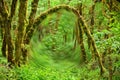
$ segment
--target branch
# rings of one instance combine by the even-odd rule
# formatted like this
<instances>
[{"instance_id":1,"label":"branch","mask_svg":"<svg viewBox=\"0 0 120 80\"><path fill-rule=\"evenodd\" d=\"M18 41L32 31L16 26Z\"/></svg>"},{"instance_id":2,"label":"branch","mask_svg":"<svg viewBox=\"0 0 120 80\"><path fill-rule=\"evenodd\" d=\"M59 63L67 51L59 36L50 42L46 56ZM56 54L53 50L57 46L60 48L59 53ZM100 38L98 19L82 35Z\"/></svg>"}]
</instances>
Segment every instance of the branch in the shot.
<instances>
[{"instance_id":1,"label":"branch","mask_svg":"<svg viewBox=\"0 0 120 80\"><path fill-rule=\"evenodd\" d=\"M51 8L44 12L40 14L40 15L35 21L34 26L37 25L39 25L47 16L48 15L56 12L62 9L64 9L69 12L73 12L78 18L80 16L78 11L74 8L67 5L61 5Z\"/></svg>"}]
</instances>

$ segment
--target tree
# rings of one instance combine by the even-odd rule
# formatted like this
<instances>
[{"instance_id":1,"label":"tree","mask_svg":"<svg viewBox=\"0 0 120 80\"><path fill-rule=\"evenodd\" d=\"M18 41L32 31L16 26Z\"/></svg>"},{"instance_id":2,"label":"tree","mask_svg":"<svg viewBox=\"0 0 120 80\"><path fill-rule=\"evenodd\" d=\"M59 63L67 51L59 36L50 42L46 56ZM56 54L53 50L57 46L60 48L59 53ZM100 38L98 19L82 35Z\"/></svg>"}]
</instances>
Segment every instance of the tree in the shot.
<instances>
[{"instance_id":1,"label":"tree","mask_svg":"<svg viewBox=\"0 0 120 80\"><path fill-rule=\"evenodd\" d=\"M1 13L0 11L2 18L2 27L4 32L2 32L3 34L3 42L2 49L2 53L5 57L7 54L8 62L12 64L13 64L13 46L12 41L11 34L10 30L11 32L11 24L14 13L15 15L15 10L17 2L17 0L13 0L12 3L11 9L9 13L8 11L8 7L5 1L3 0L1 0L0 5L1 3L0 10L1 8ZM6 55L7 50L8 52Z\"/></svg>"},{"instance_id":2,"label":"tree","mask_svg":"<svg viewBox=\"0 0 120 80\"><path fill-rule=\"evenodd\" d=\"M24 27L25 28L26 15L27 11L27 2L29 1L25 0L20 0L19 15L18 13L19 18L18 23L19 24L18 29L17 37L15 43L15 63L16 65L20 65L20 60L22 51L21 50L21 49L23 45L24 29L25 31Z\"/></svg>"},{"instance_id":3,"label":"tree","mask_svg":"<svg viewBox=\"0 0 120 80\"><path fill-rule=\"evenodd\" d=\"M33 29L33 27L32 27L35 20L35 17L36 13L39 0L33 0L32 5L31 13L30 14L29 19L29 23L26 28L24 35L25 34L24 36L23 43L22 49L21 47L23 57L24 63L27 61L27 57L28 53L27 48L25 45L29 45L30 40L29 37L28 32L29 34L30 29Z\"/></svg>"}]
</instances>

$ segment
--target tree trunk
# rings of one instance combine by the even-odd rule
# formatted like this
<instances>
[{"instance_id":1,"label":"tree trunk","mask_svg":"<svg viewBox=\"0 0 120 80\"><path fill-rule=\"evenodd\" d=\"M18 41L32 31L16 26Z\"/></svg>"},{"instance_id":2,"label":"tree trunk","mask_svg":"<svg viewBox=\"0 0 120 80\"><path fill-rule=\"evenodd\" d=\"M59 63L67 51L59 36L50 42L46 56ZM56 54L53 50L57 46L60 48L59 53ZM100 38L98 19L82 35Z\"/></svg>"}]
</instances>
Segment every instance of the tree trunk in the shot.
<instances>
[{"instance_id":1,"label":"tree trunk","mask_svg":"<svg viewBox=\"0 0 120 80\"><path fill-rule=\"evenodd\" d=\"M29 0L20 0L19 15L18 13L19 18L18 22L19 24L18 28L18 32L15 44L15 64L18 66L20 66L20 61L21 57L22 53L21 55L22 51L21 53L21 48L23 44L24 31L26 18L27 8L27 1Z\"/></svg>"},{"instance_id":2,"label":"tree trunk","mask_svg":"<svg viewBox=\"0 0 120 80\"><path fill-rule=\"evenodd\" d=\"M28 52L26 46L27 45L29 45L30 40L27 33L29 33L29 30L32 29L32 28L35 18L36 13L39 0L33 0L32 5L31 13L30 14L29 19L29 23L26 28L24 39L24 46L22 46L22 49L21 47L22 50L23 62L24 64L27 60Z\"/></svg>"},{"instance_id":3,"label":"tree trunk","mask_svg":"<svg viewBox=\"0 0 120 80\"><path fill-rule=\"evenodd\" d=\"M5 58L6 56L6 47L7 43L6 45L5 31L5 22L7 19L8 15L8 11L5 3L4 0L2 0L0 3L0 7L1 21L1 28L2 42L2 46L1 51L2 49L2 54Z\"/></svg>"},{"instance_id":4,"label":"tree trunk","mask_svg":"<svg viewBox=\"0 0 120 80\"><path fill-rule=\"evenodd\" d=\"M14 50L13 46L12 39L10 31L11 31L11 20L7 20L6 22L5 29L5 37L3 37L7 40L6 41L8 52L8 62L11 64L15 63L13 61L13 48Z\"/></svg>"},{"instance_id":5,"label":"tree trunk","mask_svg":"<svg viewBox=\"0 0 120 80\"><path fill-rule=\"evenodd\" d=\"M83 30L82 26L84 26L82 21L79 19L78 20L78 30L79 34L78 41L80 45L81 49L81 62L86 62L86 58L87 60L86 55L83 39ZM80 15L82 16L82 3L78 4L78 10Z\"/></svg>"},{"instance_id":6,"label":"tree trunk","mask_svg":"<svg viewBox=\"0 0 120 80\"><path fill-rule=\"evenodd\" d=\"M13 64L13 48L14 50L11 37L11 26L12 18L15 13L15 6L12 6L17 4L14 4L17 2L14 3L15 0L13 0L13 1L11 9L11 13L9 17L8 14L8 9L6 3L5 4L4 0L1 1L1 7L0 5L1 9L1 12L3 20L2 19L3 24L2 22L4 30L4 32L3 37L4 35L3 40L2 49L2 53L5 57L6 56L6 52L9 52L7 54L8 62L11 64Z\"/></svg>"},{"instance_id":7,"label":"tree trunk","mask_svg":"<svg viewBox=\"0 0 120 80\"><path fill-rule=\"evenodd\" d=\"M96 0L93 0L94 3L91 7L89 12L91 16L90 21L90 28L91 34L93 34L94 26L95 23L94 18L95 14L94 10L95 8ZM88 48L91 49L92 55L92 59L95 59L95 54L93 53L95 53L93 49L91 40L90 40L88 36Z\"/></svg>"},{"instance_id":8,"label":"tree trunk","mask_svg":"<svg viewBox=\"0 0 120 80\"><path fill-rule=\"evenodd\" d=\"M105 67L104 67L102 62L102 58L98 51L94 40L91 34L89 29L84 21L84 19L82 19L82 20L84 24L83 28L85 33L86 33L86 34L89 40L90 38L92 45L92 46L95 53L95 55L98 59L99 64L101 71L101 75L106 71ZM82 18L82 17L81 16L81 18Z\"/></svg>"},{"instance_id":9,"label":"tree trunk","mask_svg":"<svg viewBox=\"0 0 120 80\"><path fill-rule=\"evenodd\" d=\"M113 69L111 68L113 68L112 64L113 66L112 61L112 60L110 56L108 56L109 66L108 71L109 69L109 80L112 80L113 73Z\"/></svg>"},{"instance_id":10,"label":"tree trunk","mask_svg":"<svg viewBox=\"0 0 120 80\"><path fill-rule=\"evenodd\" d=\"M6 52L6 43L5 34L3 34L2 42L2 46L1 51L2 49L2 55L5 57L7 57Z\"/></svg>"},{"instance_id":11,"label":"tree trunk","mask_svg":"<svg viewBox=\"0 0 120 80\"><path fill-rule=\"evenodd\" d=\"M81 49L81 62L86 62L87 58L86 60L86 54L84 45L83 40L83 31L82 27L83 25L81 21L82 20L78 20L79 33L79 38L80 36L79 42Z\"/></svg>"}]
</instances>

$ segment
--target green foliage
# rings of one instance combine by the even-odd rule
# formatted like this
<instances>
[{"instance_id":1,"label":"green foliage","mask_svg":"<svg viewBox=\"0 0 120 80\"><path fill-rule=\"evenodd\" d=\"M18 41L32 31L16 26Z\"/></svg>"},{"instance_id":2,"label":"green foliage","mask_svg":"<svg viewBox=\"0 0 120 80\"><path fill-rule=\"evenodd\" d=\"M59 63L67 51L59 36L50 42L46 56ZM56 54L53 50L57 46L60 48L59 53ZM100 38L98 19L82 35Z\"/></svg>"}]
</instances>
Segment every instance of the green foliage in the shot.
<instances>
[{"instance_id":1,"label":"green foliage","mask_svg":"<svg viewBox=\"0 0 120 80\"><path fill-rule=\"evenodd\" d=\"M98 71L99 70L93 71L90 70L90 71L86 68L80 67L80 69L77 68L77 67L66 69L68 70L63 69L61 70L57 70L54 68L50 68L46 67L40 68L42 67L37 68L31 65L26 65L28 66L22 66L19 68L15 68L10 70L6 69L8 68L0 67L0 71L3 73L0 73L0 79L4 80L8 79L9 80L82 80L82 79L86 80L90 79L88 80L95 80L99 78ZM89 73L91 74L88 74Z\"/></svg>"},{"instance_id":2,"label":"green foliage","mask_svg":"<svg viewBox=\"0 0 120 80\"><path fill-rule=\"evenodd\" d=\"M94 64L94 60L92 63L91 59L92 57L90 49L89 50L87 42L87 38L88 37L84 36L84 41L85 49L87 54L87 58L88 64L80 64L80 57L81 59L80 52L81 50L78 42L75 49L73 49L74 45L75 39L73 39L73 31L75 28L76 24L76 20L77 20L74 14L61 10L60 12L59 10L60 16L60 20L59 20L57 29L56 31L55 26L58 16L57 17L58 12L53 14L48 16L40 25L44 27L43 33L44 35L41 41L39 41L38 37L40 34L38 30L36 30L29 46L27 46L29 49L29 60L28 64L19 68L14 67L13 69L8 68L7 65L8 65L6 59L1 56L1 51L0 54L0 80L107 80L108 78L108 70L105 74L105 78L101 77L99 73L100 71L98 67L98 64L95 64L95 68L93 70ZM109 10L106 10L106 15L112 15L112 18L109 19L105 17L102 13L102 9L103 5L102 3L96 3L95 12L95 21L93 33L93 36L95 40L98 49L101 54L105 56L105 62L104 66L108 69L109 65L107 64L109 63L108 56L110 56L112 60L114 73L113 74L113 80L119 80L120 78L120 54L119 56L120 50L120 24L119 20L120 16L119 12L109 12ZM83 14L85 18L86 22L88 19L87 25L89 26L90 15L89 14L90 8L93 4L92 0L79 0L81 1L75 0L71 0L70 4L68 5L76 7L79 3L83 2ZM48 5L48 0L40 0L38 5L36 17L40 15L41 12L46 10L49 8ZM51 0L50 7L52 7L61 4L65 4L69 1L67 0ZM29 16L31 8L31 4L32 0L28 0L28 14L27 18L29 18ZM17 26L17 21L18 15L14 15L16 16L13 19L12 26ZM45 33L46 29L55 31L55 34L50 33ZM64 38L62 37L67 34L67 41L65 42ZM110 35L110 37L105 39L105 35ZM110 55L106 52L110 49ZM2 39L1 41L0 39L0 49L1 47ZM12 33L13 38L15 34L13 34L14 30ZM104 6L104 10L108 8ZM12 2L9 2L9 6L10 4ZM18 11L18 6L17 9Z\"/></svg>"}]
</instances>

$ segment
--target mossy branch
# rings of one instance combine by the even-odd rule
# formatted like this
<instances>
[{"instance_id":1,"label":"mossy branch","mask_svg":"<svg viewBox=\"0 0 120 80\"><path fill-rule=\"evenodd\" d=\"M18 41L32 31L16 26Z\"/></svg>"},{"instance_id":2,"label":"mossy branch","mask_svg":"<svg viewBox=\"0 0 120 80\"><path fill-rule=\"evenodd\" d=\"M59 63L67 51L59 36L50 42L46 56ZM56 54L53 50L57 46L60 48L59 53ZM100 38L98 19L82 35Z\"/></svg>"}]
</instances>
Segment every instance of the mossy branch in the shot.
<instances>
[{"instance_id":1,"label":"mossy branch","mask_svg":"<svg viewBox=\"0 0 120 80\"><path fill-rule=\"evenodd\" d=\"M40 24L47 16L48 15L56 12L62 9L64 9L69 12L73 12L78 18L80 16L78 11L74 8L67 5L61 5L51 8L44 12L40 14L40 15L35 21L34 26L36 26Z\"/></svg>"},{"instance_id":2,"label":"mossy branch","mask_svg":"<svg viewBox=\"0 0 120 80\"><path fill-rule=\"evenodd\" d=\"M80 19L83 21L84 25L83 27L84 31L86 34L89 40L90 38L93 49L95 53L95 55L98 59L99 65L100 65L101 73L102 75L106 70L104 66L103 67L102 59L101 55L100 55L98 50L97 49L94 38L93 38L89 29L87 26L87 25L84 20L85 19Z\"/></svg>"}]
</instances>

